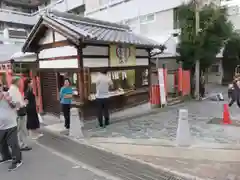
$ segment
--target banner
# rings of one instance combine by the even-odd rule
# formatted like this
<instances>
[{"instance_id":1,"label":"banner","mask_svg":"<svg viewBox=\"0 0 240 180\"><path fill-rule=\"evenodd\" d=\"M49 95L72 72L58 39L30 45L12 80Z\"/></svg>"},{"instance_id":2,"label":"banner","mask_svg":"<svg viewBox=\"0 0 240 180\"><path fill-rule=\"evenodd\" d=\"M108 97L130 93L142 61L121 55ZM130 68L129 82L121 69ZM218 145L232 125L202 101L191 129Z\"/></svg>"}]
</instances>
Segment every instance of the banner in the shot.
<instances>
[{"instance_id":1,"label":"banner","mask_svg":"<svg viewBox=\"0 0 240 180\"><path fill-rule=\"evenodd\" d=\"M159 68L158 71L159 88L160 90L160 99L161 105L165 105L167 103L166 100L166 94L165 89L166 91L165 87L164 78L164 72L163 68Z\"/></svg>"}]
</instances>

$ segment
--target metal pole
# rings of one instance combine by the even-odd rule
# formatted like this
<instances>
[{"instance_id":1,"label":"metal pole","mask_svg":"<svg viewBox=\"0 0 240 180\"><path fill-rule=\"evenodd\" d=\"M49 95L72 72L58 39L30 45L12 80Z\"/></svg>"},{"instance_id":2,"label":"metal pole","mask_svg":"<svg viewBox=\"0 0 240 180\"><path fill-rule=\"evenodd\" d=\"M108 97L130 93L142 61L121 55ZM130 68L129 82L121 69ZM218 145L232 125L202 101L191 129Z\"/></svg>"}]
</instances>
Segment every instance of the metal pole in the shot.
<instances>
[{"instance_id":1,"label":"metal pole","mask_svg":"<svg viewBox=\"0 0 240 180\"><path fill-rule=\"evenodd\" d=\"M196 59L195 68L195 96L196 100L200 100L199 91L199 87L200 71L200 60L198 59ZM198 36L199 30L199 25L200 21L199 12L198 0L196 0L194 1L195 5L195 22L196 36Z\"/></svg>"}]
</instances>

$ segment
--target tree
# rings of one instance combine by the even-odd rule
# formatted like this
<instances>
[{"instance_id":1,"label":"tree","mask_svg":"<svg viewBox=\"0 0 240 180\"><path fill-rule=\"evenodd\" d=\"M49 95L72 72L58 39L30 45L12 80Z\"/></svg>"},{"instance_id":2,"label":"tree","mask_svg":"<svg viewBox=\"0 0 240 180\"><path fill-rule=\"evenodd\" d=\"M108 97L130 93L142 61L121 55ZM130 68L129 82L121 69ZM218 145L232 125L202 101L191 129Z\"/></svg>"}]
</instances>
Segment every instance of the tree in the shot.
<instances>
[{"instance_id":1,"label":"tree","mask_svg":"<svg viewBox=\"0 0 240 180\"><path fill-rule=\"evenodd\" d=\"M198 35L196 35L195 14L195 6L192 2L188 4L184 4L179 7L178 14L179 21L181 32L179 36L179 43L177 48L177 52L179 53L178 61L182 61L184 69L190 69L193 76L194 72L194 68L196 60L200 60L200 65L201 71L205 71L214 61L216 59L216 55L219 53L225 42L230 36L232 34L233 28L232 24L228 21L226 9L221 9L214 6L210 4L203 7L199 12L200 20L199 26L200 28Z\"/></svg>"},{"instance_id":2,"label":"tree","mask_svg":"<svg viewBox=\"0 0 240 180\"><path fill-rule=\"evenodd\" d=\"M235 69L238 66L236 65L240 65L240 34L235 32L232 35L226 43L223 52L223 61L222 59L224 73L223 82L227 82L231 81L234 75Z\"/></svg>"}]
</instances>

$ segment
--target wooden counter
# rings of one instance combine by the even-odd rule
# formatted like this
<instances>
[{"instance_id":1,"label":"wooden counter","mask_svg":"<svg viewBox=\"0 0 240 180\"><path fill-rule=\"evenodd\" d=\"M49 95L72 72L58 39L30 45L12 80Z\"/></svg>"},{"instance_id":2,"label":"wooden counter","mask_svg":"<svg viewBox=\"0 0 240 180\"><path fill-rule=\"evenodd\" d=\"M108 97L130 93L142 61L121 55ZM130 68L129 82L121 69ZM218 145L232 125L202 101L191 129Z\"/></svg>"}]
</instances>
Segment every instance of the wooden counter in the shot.
<instances>
[{"instance_id":1,"label":"wooden counter","mask_svg":"<svg viewBox=\"0 0 240 180\"><path fill-rule=\"evenodd\" d=\"M128 91L122 94L111 96L109 98L109 109L110 113L111 113L131 107L138 105L144 102L147 102L149 98L148 88L147 87L145 88L140 88L142 89ZM91 100L93 101L88 100L83 104L78 104L72 105L78 107L85 121L86 120L97 118L98 108L96 100Z\"/></svg>"}]
</instances>

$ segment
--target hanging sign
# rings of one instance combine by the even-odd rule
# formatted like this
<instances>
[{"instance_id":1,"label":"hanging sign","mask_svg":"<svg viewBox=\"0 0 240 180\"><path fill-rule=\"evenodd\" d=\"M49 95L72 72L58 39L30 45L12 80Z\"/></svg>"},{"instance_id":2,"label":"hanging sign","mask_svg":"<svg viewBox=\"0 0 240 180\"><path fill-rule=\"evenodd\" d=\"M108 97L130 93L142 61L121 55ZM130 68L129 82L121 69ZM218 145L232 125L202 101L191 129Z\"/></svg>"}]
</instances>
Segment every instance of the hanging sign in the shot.
<instances>
[{"instance_id":1,"label":"hanging sign","mask_svg":"<svg viewBox=\"0 0 240 180\"><path fill-rule=\"evenodd\" d=\"M124 46L114 45L110 45L110 65L111 67L116 66L135 66L136 64L136 48L133 46Z\"/></svg>"}]
</instances>

